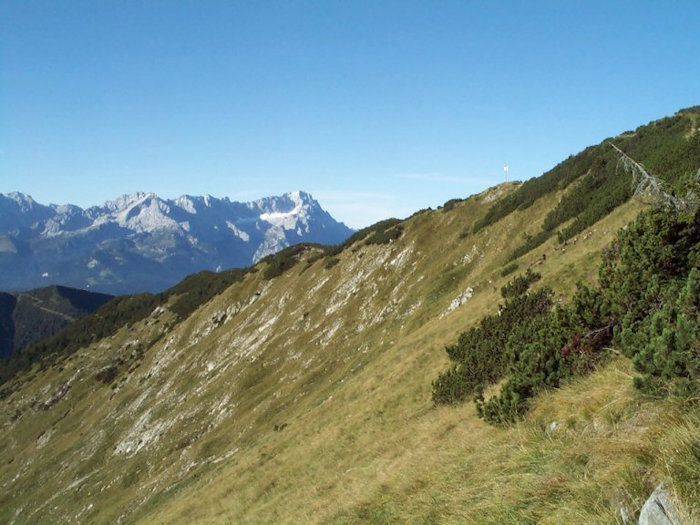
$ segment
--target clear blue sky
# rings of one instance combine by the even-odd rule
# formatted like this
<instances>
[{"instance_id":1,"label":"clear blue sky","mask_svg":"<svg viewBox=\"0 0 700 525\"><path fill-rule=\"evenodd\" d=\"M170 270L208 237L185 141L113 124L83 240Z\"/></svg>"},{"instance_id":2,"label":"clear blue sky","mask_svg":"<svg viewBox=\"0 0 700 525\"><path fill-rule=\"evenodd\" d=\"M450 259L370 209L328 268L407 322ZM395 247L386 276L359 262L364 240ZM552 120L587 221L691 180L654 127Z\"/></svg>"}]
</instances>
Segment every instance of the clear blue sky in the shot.
<instances>
[{"instance_id":1,"label":"clear blue sky","mask_svg":"<svg viewBox=\"0 0 700 525\"><path fill-rule=\"evenodd\" d=\"M356 228L390 216L402 217L453 198L469 196L503 180L502 164L510 164L510 178L524 180L541 174L569 155L603 139L700 102L700 1L351 1L66 0L62 1L4 0L0 2L0 192L23 191L43 203L71 203L87 207L132 191L153 191L168 199L185 193L248 200L298 189L309 191L337 218Z\"/></svg>"}]
</instances>

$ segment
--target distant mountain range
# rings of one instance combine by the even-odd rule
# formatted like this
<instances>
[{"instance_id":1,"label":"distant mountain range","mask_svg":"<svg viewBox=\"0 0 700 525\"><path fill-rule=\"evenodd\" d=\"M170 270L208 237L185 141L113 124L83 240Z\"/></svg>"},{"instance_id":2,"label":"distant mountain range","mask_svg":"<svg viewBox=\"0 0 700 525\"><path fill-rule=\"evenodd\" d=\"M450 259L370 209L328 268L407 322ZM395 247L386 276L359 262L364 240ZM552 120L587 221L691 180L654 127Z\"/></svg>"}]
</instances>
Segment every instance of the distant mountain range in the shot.
<instances>
[{"instance_id":1,"label":"distant mountain range","mask_svg":"<svg viewBox=\"0 0 700 525\"><path fill-rule=\"evenodd\" d=\"M24 290L57 284L115 294L160 291L176 283L189 274L203 270L218 271L222 269L247 266L290 245L302 242L339 244L354 231L331 217L310 194L299 191L246 203L205 196L182 196L174 200L162 199L153 193L135 193L86 209L71 205L42 205L23 193L0 194L0 291Z\"/></svg>"}]
</instances>

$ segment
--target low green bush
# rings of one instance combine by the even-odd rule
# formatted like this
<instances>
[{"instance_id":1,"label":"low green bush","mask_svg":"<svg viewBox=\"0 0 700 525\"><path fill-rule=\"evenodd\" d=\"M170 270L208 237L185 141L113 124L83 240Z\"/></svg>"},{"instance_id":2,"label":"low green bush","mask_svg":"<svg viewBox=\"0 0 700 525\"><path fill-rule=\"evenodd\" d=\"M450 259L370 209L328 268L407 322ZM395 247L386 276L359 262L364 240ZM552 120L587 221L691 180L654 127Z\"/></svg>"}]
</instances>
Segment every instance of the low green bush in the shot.
<instances>
[{"instance_id":1,"label":"low green bush","mask_svg":"<svg viewBox=\"0 0 700 525\"><path fill-rule=\"evenodd\" d=\"M619 232L615 240L603 253L598 287L579 285L571 303L552 308L551 291L545 288L532 293L528 289L540 276L529 271L510 281L501 291L504 300L498 315L485 317L478 326L461 334L455 344L445 347L453 365L433 382L433 400L435 404L449 404L473 397L479 415L490 423L503 424L514 421L525 413L533 397L545 389L558 387L562 382L589 372L608 355L607 348L614 343L632 360L639 375L634 381L636 387L649 395L673 395L697 400L700 388L700 211L674 212L656 208L641 214L635 222ZM499 392L485 399L486 386L503 380Z\"/></svg>"}]
</instances>

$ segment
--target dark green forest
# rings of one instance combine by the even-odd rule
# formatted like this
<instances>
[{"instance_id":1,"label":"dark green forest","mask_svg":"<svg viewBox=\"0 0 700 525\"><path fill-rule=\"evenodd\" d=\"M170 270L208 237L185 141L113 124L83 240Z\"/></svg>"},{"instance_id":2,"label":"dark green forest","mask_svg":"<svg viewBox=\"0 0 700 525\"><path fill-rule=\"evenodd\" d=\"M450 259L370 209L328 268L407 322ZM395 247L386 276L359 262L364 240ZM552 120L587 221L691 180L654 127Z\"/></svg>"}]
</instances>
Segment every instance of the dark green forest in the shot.
<instances>
[{"instance_id":1,"label":"dark green forest","mask_svg":"<svg viewBox=\"0 0 700 525\"><path fill-rule=\"evenodd\" d=\"M96 310L114 297L109 295L61 286L50 286L29 291L9 293L0 292L0 359L4 359L32 344L59 331L72 322Z\"/></svg>"}]
</instances>

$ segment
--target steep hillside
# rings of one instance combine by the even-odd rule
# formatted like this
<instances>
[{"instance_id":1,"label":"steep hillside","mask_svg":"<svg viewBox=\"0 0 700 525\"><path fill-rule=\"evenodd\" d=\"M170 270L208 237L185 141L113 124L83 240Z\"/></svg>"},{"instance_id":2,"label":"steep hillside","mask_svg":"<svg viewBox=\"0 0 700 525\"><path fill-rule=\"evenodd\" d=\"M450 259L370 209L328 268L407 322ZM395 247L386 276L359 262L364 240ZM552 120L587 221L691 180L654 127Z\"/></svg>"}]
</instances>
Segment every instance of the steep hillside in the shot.
<instances>
[{"instance_id":1,"label":"steep hillside","mask_svg":"<svg viewBox=\"0 0 700 525\"><path fill-rule=\"evenodd\" d=\"M29 345L52 335L71 323L93 312L113 298L114 296L59 286L53 286L24 292L11 293L0 292L0 359L6 358Z\"/></svg>"},{"instance_id":2,"label":"steep hillside","mask_svg":"<svg viewBox=\"0 0 700 525\"><path fill-rule=\"evenodd\" d=\"M695 519L691 488L700 480L698 408L674 400L645 397L632 387L632 363L621 355L606 362L596 373L539 397L524 420L502 429L480 421L471 403L435 408L430 385L449 364L444 348L486 314L498 313L501 286L531 266L543 275L537 286L552 286L557 302L568 301L578 280L595 281L602 248L648 204L636 199L622 203L564 244L550 235L533 250L513 258L514 251L541 231L544 219L579 186L572 184L553 187L499 218L492 212L518 198L525 186L511 182L434 211L425 210L404 221L390 221L356 235L342 248L304 246L269 258L222 286L206 289L207 275L182 290L123 304L124 325L63 353L56 347L49 358L17 373L3 384L0 408L0 520L7 523L41 522L240 523L372 522L615 523L635 516L655 486L665 481L675 493L682 512ZM70 337L54 343L70 346Z\"/></svg>"},{"instance_id":3,"label":"steep hillside","mask_svg":"<svg viewBox=\"0 0 700 525\"><path fill-rule=\"evenodd\" d=\"M219 199L207 195L202 197L184 195L174 200L162 199L152 193L133 193L85 210L73 205L42 205L22 193L0 194L0 289L17 291L55 283L116 294L161 291L177 283L189 274L204 270L215 271L236 267L245 267L288 246L302 242L340 243L352 233L351 229L333 219L310 194L298 191L247 203L233 202L227 198Z\"/></svg>"},{"instance_id":4,"label":"steep hillside","mask_svg":"<svg viewBox=\"0 0 700 525\"><path fill-rule=\"evenodd\" d=\"M638 173L623 169L628 159L639 162L659 178L660 189L671 195L685 195L689 181L700 178L698 163L700 156L700 137L698 133L700 118L700 105L677 112L674 116L658 120L604 141L570 157L540 177L530 179L496 206L492 207L475 225L476 231L506 216L516 209L526 209L544 195L570 188L545 216L540 227L531 232L509 256L513 259L535 248L554 235L562 242L572 239L616 207L627 201L635 193L643 202L658 203L658 193L650 192L649 180L640 180Z\"/></svg>"}]
</instances>

